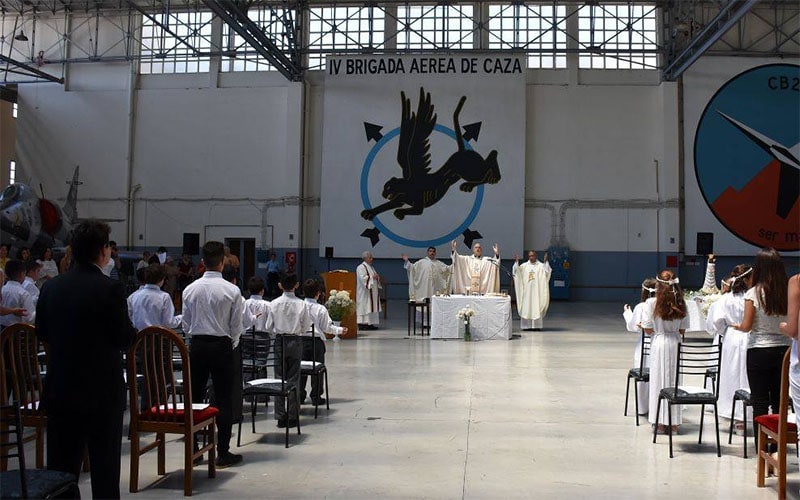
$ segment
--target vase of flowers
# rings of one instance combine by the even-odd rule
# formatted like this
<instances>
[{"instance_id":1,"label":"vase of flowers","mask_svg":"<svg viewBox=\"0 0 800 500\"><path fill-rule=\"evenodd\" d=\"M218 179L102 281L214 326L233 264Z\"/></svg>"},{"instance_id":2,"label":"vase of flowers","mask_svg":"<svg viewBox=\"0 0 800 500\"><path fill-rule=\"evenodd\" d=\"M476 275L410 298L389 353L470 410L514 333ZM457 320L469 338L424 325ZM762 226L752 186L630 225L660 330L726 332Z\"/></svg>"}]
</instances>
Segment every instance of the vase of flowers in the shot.
<instances>
[{"instance_id":1,"label":"vase of flowers","mask_svg":"<svg viewBox=\"0 0 800 500\"><path fill-rule=\"evenodd\" d=\"M349 292L342 290L334 290L336 289L330 291L328 299L325 305L332 320L335 326L340 326L342 320L352 314L355 310L355 303L350 297ZM334 334L334 341L340 340L338 334Z\"/></svg>"},{"instance_id":2,"label":"vase of flowers","mask_svg":"<svg viewBox=\"0 0 800 500\"><path fill-rule=\"evenodd\" d=\"M464 341L471 341L471 337L470 326L471 317L475 315L475 311L469 307L465 307L458 311L457 316L464 324Z\"/></svg>"}]
</instances>

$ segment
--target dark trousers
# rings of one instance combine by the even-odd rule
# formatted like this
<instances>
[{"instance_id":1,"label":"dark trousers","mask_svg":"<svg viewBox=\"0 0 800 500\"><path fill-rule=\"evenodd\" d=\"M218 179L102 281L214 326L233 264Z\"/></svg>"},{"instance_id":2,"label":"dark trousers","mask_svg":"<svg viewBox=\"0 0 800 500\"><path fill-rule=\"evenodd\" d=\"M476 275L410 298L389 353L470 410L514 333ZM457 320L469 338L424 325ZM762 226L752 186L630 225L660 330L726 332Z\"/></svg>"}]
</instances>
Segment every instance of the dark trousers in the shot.
<instances>
[{"instance_id":1,"label":"dark trousers","mask_svg":"<svg viewBox=\"0 0 800 500\"><path fill-rule=\"evenodd\" d=\"M302 337L303 345L302 360L307 361L316 361L321 363L325 363L325 355L326 349L325 342L320 338L316 336L314 337ZM310 395L312 400L320 398L323 394L322 376L315 376L311 378L311 391ZM308 376L301 374L300 383L300 395L301 401L305 399L306 388Z\"/></svg>"},{"instance_id":2,"label":"dark trousers","mask_svg":"<svg viewBox=\"0 0 800 500\"><path fill-rule=\"evenodd\" d=\"M190 347L191 378L192 388L192 399L194 403L202 402L204 397L209 374L213 385L216 407L220 410L217 419L218 439L217 446L219 453L229 451L233 418L232 389L234 381L234 358L232 348L232 340L228 337L207 336L197 335L192 337Z\"/></svg>"},{"instance_id":3,"label":"dark trousers","mask_svg":"<svg viewBox=\"0 0 800 500\"><path fill-rule=\"evenodd\" d=\"M121 445L123 430L123 409L84 414L47 414L47 459L48 469L67 472L79 476L82 463L84 450L88 447L89 460L91 469L91 477L92 497L97 498L120 498L120 467ZM80 492L76 491L76 497L80 498Z\"/></svg>"},{"instance_id":4,"label":"dark trousers","mask_svg":"<svg viewBox=\"0 0 800 500\"><path fill-rule=\"evenodd\" d=\"M299 337L287 337L282 340L279 334L274 341L276 360L276 364L275 371L277 375L285 378L288 385L298 387L300 376L300 365L303 347ZM286 398L276 398L275 405L275 415L278 420L282 420L287 419ZM297 399L290 397L288 401L288 411L289 419L295 419L299 418L299 408ZM283 369L284 364L286 368L286 372L284 376ZM285 353L282 351L285 346ZM282 355L284 360L281 362Z\"/></svg>"},{"instance_id":5,"label":"dark trousers","mask_svg":"<svg viewBox=\"0 0 800 500\"><path fill-rule=\"evenodd\" d=\"M753 404L752 410L754 422L752 427L756 430L755 417L769 413L769 408L772 408L773 413L777 413L779 408L782 361L786 351L786 346L758 348L750 348L747 352L747 370L750 387L751 397Z\"/></svg>"}]
</instances>

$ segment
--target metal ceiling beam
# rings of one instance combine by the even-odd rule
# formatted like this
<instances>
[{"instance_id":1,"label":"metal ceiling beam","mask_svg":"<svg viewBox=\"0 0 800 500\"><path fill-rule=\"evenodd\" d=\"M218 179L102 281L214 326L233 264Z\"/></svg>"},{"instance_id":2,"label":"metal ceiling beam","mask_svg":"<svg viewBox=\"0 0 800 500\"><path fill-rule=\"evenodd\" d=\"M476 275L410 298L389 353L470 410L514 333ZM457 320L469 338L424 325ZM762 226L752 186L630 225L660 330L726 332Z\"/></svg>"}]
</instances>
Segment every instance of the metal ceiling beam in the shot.
<instances>
[{"instance_id":1,"label":"metal ceiling beam","mask_svg":"<svg viewBox=\"0 0 800 500\"><path fill-rule=\"evenodd\" d=\"M667 81L675 81L700 57L713 45L754 6L758 4L759 0L731 0L722 7L719 12L700 32L689 41L685 48L669 62L663 72L663 79Z\"/></svg>"},{"instance_id":2,"label":"metal ceiling beam","mask_svg":"<svg viewBox=\"0 0 800 500\"><path fill-rule=\"evenodd\" d=\"M64 78L59 78L21 62L0 54L0 62L8 64L4 70L6 72L10 72L32 76L60 84L64 84ZM15 69L8 68L12 65Z\"/></svg>"},{"instance_id":3,"label":"metal ceiling beam","mask_svg":"<svg viewBox=\"0 0 800 500\"><path fill-rule=\"evenodd\" d=\"M263 57L290 81L301 81L302 75L296 45L292 43L289 48L291 59L287 56L269 36L254 22L248 18L247 13L240 8L237 2L229 0L225 1L203 0L204 4L226 23Z\"/></svg>"}]
</instances>

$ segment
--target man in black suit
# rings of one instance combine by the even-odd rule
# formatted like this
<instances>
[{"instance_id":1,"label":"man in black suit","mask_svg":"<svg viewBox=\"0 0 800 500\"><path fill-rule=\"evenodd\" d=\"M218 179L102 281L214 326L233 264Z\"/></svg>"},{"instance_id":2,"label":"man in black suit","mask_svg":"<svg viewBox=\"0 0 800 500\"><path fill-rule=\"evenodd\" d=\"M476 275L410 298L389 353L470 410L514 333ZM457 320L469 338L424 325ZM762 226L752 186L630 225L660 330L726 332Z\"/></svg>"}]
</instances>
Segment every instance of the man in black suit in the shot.
<instances>
[{"instance_id":1,"label":"man in black suit","mask_svg":"<svg viewBox=\"0 0 800 500\"><path fill-rule=\"evenodd\" d=\"M37 306L36 328L38 337L48 345L49 359L42 400L47 416L47 468L80 474L83 450L88 446L91 474L92 496L96 498L119 498L121 444L126 390L123 374L122 352L130 346L136 332L129 319L123 284L104 275L102 269L110 260L109 225L96 220L85 220L74 229L72 243L73 258L76 264L71 270L45 282Z\"/></svg>"}]
</instances>

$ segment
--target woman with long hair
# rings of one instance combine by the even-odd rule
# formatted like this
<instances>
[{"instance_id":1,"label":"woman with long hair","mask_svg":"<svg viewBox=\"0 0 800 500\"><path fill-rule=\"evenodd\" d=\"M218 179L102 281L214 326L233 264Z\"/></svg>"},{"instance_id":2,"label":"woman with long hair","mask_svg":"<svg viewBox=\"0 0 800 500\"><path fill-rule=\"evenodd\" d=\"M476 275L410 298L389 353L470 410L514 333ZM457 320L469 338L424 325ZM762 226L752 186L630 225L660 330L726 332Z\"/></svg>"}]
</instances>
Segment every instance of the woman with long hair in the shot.
<instances>
[{"instance_id":1,"label":"woman with long hair","mask_svg":"<svg viewBox=\"0 0 800 500\"><path fill-rule=\"evenodd\" d=\"M749 334L736 329L733 325L740 325L743 319L745 303L744 296L749 287L749 280L752 275L752 266L741 264L734 267L725 283L729 290L709 308L706 324L706 330L717 337L721 336L725 338L722 344L718 405L720 415L727 418L735 418L737 429L742 429L743 408L740 404L735 410L735 414L731 415L728 411L731 407L735 391L739 389L749 389L749 384L747 376L747 350Z\"/></svg>"},{"instance_id":2,"label":"woman with long hair","mask_svg":"<svg viewBox=\"0 0 800 500\"><path fill-rule=\"evenodd\" d=\"M41 257L38 261L42 266L40 275L42 283L47 280L53 278L59 274L57 263L53 259L53 253L51 248L47 247L43 252Z\"/></svg>"},{"instance_id":3,"label":"woman with long hair","mask_svg":"<svg viewBox=\"0 0 800 500\"><path fill-rule=\"evenodd\" d=\"M771 247L759 251L755 257L750 287L743 298L745 302L743 320L737 328L743 332L750 331L747 355L747 372L753 404L753 418L768 413L770 406L775 412L779 406L782 364L783 357L791 341L780 333L779 324L785 320L787 312L787 287L788 279L783 262L778 252Z\"/></svg>"},{"instance_id":4,"label":"woman with long hair","mask_svg":"<svg viewBox=\"0 0 800 500\"><path fill-rule=\"evenodd\" d=\"M59 264L59 272L64 273L70 270L72 266L72 252L71 245L65 246L65 253L61 260Z\"/></svg>"},{"instance_id":5,"label":"woman with long hair","mask_svg":"<svg viewBox=\"0 0 800 500\"><path fill-rule=\"evenodd\" d=\"M642 282L641 289L641 300L632 310L628 304L624 304L623 316L626 323L626 329L631 333L641 334L642 322L647 300L655 295L657 281L653 278L647 278ZM643 415L647 413L649 398L649 384L646 382L637 382L638 400L639 415ZM639 366L641 360L642 342L642 338L640 334L634 351L634 367L638 368L649 367L649 356L645 357L642 367Z\"/></svg>"},{"instance_id":6,"label":"woman with long hair","mask_svg":"<svg viewBox=\"0 0 800 500\"><path fill-rule=\"evenodd\" d=\"M690 324L678 277L670 270L663 270L657 276L656 296L647 300L642 326L647 334L651 335L649 409L648 421L658 427L658 432L664 432L668 423L669 406L664 402L656 422L659 394L662 388L674 385L678 347L682 335ZM681 409L679 404L673 407L673 432L677 431L677 427L681 422Z\"/></svg>"}]
</instances>

